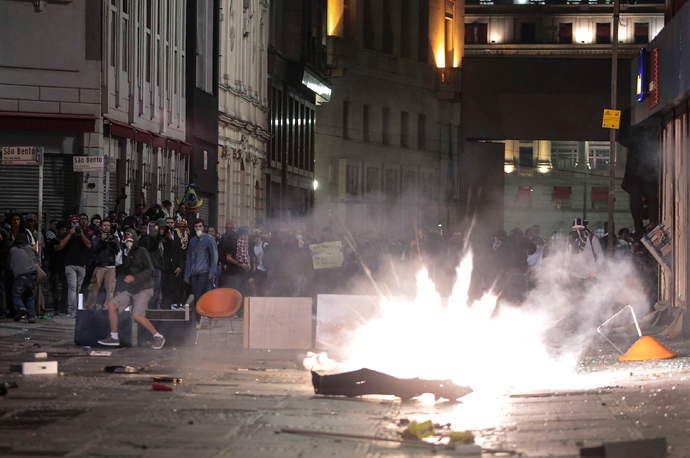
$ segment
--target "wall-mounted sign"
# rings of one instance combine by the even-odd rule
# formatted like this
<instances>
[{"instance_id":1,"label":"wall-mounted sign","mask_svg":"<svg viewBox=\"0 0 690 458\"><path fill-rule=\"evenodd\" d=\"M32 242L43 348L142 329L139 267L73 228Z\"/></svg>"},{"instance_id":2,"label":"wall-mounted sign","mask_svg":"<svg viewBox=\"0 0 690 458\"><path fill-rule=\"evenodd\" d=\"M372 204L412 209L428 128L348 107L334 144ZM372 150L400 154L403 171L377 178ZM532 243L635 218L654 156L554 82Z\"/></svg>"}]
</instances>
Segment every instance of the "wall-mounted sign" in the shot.
<instances>
[{"instance_id":1,"label":"wall-mounted sign","mask_svg":"<svg viewBox=\"0 0 690 458\"><path fill-rule=\"evenodd\" d=\"M607 128L615 129L619 129L620 125L620 121L621 111L619 110L615 110L605 109L603 117L602 127Z\"/></svg>"},{"instance_id":2,"label":"wall-mounted sign","mask_svg":"<svg viewBox=\"0 0 690 458\"><path fill-rule=\"evenodd\" d=\"M74 172L83 172L100 171L104 170L105 164L104 156L73 156L73 168Z\"/></svg>"},{"instance_id":3,"label":"wall-mounted sign","mask_svg":"<svg viewBox=\"0 0 690 458\"><path fill-rule=\"evenodd\" d=\"M37 165L39 147L37 147L11 146L2 147L2 165Z\"/></svg>"},{"instance_id":4,"label":"wall-mounted sign","mask_svg":"<svg viewBox=\"0 0 690 458\"><path fill-rule=\"evenodd\" d=\"M650 110L659 104L659 90L658 86L659 78L659 54L658 48L651 51L650 56L650 70L649 83L648 106L648 110Z\"/></svg>"},{"instance_id":5,"label":"wall-mounted sign","mask_svg":"<svg viewBox=\"0 0 690 458\"><path fill-rule=\"evenodd\" d=\"M647 89L646 86L647 78L645 77L646 59L646 53L644 48L642 48L639 54L638 67L638 71L636 87L637 101L642 102L645 97Z\"/></svg>"}]
</instances>

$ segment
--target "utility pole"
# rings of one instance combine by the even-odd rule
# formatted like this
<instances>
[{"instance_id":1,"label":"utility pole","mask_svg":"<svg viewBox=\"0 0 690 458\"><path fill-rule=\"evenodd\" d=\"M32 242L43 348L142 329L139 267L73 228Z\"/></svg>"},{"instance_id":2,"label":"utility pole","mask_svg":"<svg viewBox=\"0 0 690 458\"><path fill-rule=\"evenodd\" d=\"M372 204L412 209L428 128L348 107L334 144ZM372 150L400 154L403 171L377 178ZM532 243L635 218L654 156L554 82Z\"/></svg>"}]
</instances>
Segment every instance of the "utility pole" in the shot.
<instances>
[{"instance_id":1,"label":"utility pole","mask_svg":"<svg viewBox=\"0 0 690 458\"><path fill-rule=\"evenodd\" d=\"M616 156L616 129L610 129L610 149L609 172L608 199L608 251L612 254L614 250L613 237L615 233L614 216L614 204ZM612 46L611 96L611 109L616 111L617 103L618 45L619 16L620 10L620 0L614 0Z\"/></svg>"}]
</instances>

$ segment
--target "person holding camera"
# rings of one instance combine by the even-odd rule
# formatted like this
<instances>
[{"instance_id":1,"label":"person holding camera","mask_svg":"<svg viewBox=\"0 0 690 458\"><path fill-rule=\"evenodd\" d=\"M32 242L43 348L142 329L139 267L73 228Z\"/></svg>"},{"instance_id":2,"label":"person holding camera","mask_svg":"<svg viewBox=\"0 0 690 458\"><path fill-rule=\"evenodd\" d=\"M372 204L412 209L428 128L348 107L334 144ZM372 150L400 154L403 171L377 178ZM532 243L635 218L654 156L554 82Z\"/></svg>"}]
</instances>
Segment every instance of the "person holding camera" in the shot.
<instances>
[{"instance_id":1,"label":"person holding camera","mask_svg":"<svg viewBox=\"0 0 690 458\"><path fill-rule=\"evenodd\" d=\"M68 313L71 318L76 317L76 312L78 304L78 294L81 288L85 275L85 266L91 245L91 241L87 238L80 226L79 217L72 216L69 221L71 226L69 231L59 244L60 248L65 250L64 261L65 259L65 274L67 278L68 286Z\"/></svg>"},{"instance_id":2,"label":"person holding camera","mask_svg":"<svg viewBox=\"0 0 690 458\"><path fill-rule=\"evenodd\" d=\"M85 306L86 309L94 309L97 301L98 293L103 283L106 293L106 299L105 304L110 303L113 297L116 285L116 268L117 264L116 259L121 250L117 237L111 231L111 225L110 221L106 220L101 223L101 234L92 239L91 251L95 256L95 268L89 284L87 300Z\"/></svg>"}]
</instances>

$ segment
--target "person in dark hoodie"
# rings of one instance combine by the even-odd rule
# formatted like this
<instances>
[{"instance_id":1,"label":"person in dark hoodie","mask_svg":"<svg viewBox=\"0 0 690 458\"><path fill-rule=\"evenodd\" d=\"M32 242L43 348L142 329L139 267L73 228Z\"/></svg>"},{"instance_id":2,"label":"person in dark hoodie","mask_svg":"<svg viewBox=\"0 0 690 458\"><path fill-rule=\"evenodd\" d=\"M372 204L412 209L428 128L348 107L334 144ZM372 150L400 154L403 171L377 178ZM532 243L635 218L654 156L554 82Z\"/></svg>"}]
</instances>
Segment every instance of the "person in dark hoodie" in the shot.
<instances>
[{"instance_id":1,"label":"person in dark hoodie","mask_svg":"<svg viewBox=\"0 0 690 458\"><path fill-rule=\"evenodd\" d=\"M28 245L28 236L23 232L18 232L15 237L14 243L10 251L12 269L14 276L14 280L12 288L12 297L15 310L14 322L19 322L23 317L28 315L28 323L35 323L36 317L34 289L37 283L37 277L36 266L38 261L37 252Z\"/></svg>"},{"instance_id":2,"label":"person in dark hoodie","mask_svg":"<svg viewBox=\"0 0 690 458\"><path fill-rule=\"evenodd\" d=\"M152 349L161 349L164 345L165 339L145 316L149 301L153 295L153 266L147 249L136 245L136 232L131 229L124 233L124 242L125 246L123 259L126 275L120 289L108 304L109 318L111 332L109 337L98 342L105 346L120 346L118 331L118 310L122 311L131 306L132 316L135 321L149 331L153 336Z\"/></svg>"},{"instance_id":3,"label":"person in dark hoodie","mask_svg":"<svg viewBox=\"0 0 690 458\"><path fill-rule=\"evenodd\" d=\"M153 230L148 234L147 248L151 257L155 273L159 280L158 285L154 285L154 292L153 303L149 302L149 307L154 309L159 308L169 310L175 301L176 294L176 280L181 274L184 263L180 240L174 236L165 219L161 218L157 220ZM156 298L156 286L158 287L159 294L158 298Z\"/></svg>"}]
</instances>

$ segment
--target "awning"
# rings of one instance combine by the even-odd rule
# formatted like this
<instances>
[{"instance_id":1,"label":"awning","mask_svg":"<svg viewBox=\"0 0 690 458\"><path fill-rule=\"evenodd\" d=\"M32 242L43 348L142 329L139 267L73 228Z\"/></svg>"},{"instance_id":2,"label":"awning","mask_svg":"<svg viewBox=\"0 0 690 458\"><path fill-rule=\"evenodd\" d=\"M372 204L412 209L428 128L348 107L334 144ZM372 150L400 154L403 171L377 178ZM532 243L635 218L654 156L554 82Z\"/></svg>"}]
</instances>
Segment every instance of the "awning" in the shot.
<instances>
[{"instance_id":1,"label":"awning","mask_svg":"<svg viewBox=\"0 0 690 458\"><path fill-rule=\"evenodd\" d=\"M591 200L594 201L607 201L608 199L608 188L592 188L591 193Z\"/></svg>"},{"instance_id":2,"label":"awning","mask_svg":"<svg viewBox=\"0 0 690 458\"><path fill-rule=\"evenodd\" d=\"M112 120L106 118L106 123L110 123L110 134L113 136L135 140L136 129L133 127L127 124Z\"/></svg>"},{"instance_id":3,"label":"awning","mask_svg":"<svg viewBox=\"0 0 690 458\"><path fill-rule=\"evenodd\" d=\"M188 143L182 142L180 142L181 148L181 153L183 154L190 155L192 151L192 145Z\"/></svg>"},{"instance_id":4,"label":"awning","mask_svg":"<svg viewBox=\"0 0 690 458\"><path fill-rule=\"evenodd\" d=\"M95 122L98 117L87 115L54 114L38 113L0 112L0 129L15 130L34 130L57 131L80 132L95 132Z\"/></svg>"},{"instance_id":5,"label":"awning","mask_svg":"<svg viewBox=\"0 0 690 458\"><path fill-rule=\"evenodd\" d=\"M147 131L139 130L137 128L137 136L136 138L137 142L138 142L150 145L153 143L152 134Z\"/></svg>"},{"instance_id":6,"label":"awning","mask_svg":"<svg viewBox=\"0 0 690 458\"><path fill-rule=\"evenodd\" d=\"M566 199L570 199L571 195L571 192L572 188L570 187L554 187L552 198L554 201L559 200Z\"/></svg>"},{"instance_id":7,"label":"awning","mask_svg":"<svg viewBox=\"0 0 690 458\"><path fill-rule=\"evenodd\" d=\"M168 146L169 149L173 151L180 152L181 152L181 146L179 141L171 139L169 139Z\"/></svg>"},{"instance_id":8,"label":"awning","mask_svg":"<svg viewBox=\"0 0 690 458\"><path fill-rule=\"evenodd\" d=\"M154 134L152 134L152 146L157 148L161 148L165 149L166 148L167 138L165 137Z\"/></svg>"}]
</instances>

